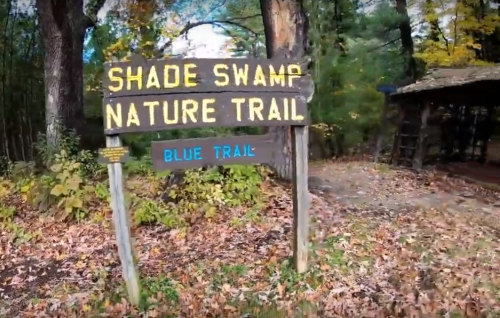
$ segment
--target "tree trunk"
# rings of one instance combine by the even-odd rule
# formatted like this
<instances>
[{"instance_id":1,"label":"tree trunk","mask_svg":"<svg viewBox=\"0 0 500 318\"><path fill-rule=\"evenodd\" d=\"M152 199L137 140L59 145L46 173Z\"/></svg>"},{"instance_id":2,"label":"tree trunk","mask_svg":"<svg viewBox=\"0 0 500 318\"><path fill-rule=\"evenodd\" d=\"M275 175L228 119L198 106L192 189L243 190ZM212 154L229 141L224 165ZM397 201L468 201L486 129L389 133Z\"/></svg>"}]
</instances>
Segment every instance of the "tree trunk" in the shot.
<instances>
[{"instance_id":1,"label":"tree trunk","mask_svg":"<svg viewBox=\"0 0 500 318\"><path fill-rule=\"evenodd\" d=\"M84 14L83 5L83 0L62 0L58 1L36 0L36 5L42 33L44 50L46 127L47 141L49 146L57 148L60 135L60 128L69 129L74 129L78 135L82 135L85 124L83 97L83 44L86 31L92 25L90 19ZM96 16L104 1L97 1L96 5L91 8L95 10L92 16Z\"/></svg>"},{"instance_id":2,"label":"tree trunk","mask_svg":"<svg viewBox=\"0 0 500 318\"><path fill-rule=\"evenodd\" d=\"M416 61L413 55L414 53L414 45L413 40L411 35L412 31L410 21L407 10L407 0L396 0L396 10L400 17L399 27L403 53L406 59L406 65L405 72L407 78L411 78L415 80L417 76L417 66Z\"/></svg>"},{"instance_id":3,"label":"tree trunk","mask_svg":"<svg viewBox=\"0 0 500 318\"><path fill-rule=\"evenodd\" d=\"M284 59L301 58L305 56L308 48L308 41L307 37L308 29L308 21L303 8L303 0L260 0L262 14L265 33L267 57L271 59L274 58ZM282 150L285 159L283 164L271 163L271 166L276 172L279 177L290 180L292 180L291 131L289 126L269 127L268 132L275 136L277 145L282 145Z\"/></svg>"}]
</instances>

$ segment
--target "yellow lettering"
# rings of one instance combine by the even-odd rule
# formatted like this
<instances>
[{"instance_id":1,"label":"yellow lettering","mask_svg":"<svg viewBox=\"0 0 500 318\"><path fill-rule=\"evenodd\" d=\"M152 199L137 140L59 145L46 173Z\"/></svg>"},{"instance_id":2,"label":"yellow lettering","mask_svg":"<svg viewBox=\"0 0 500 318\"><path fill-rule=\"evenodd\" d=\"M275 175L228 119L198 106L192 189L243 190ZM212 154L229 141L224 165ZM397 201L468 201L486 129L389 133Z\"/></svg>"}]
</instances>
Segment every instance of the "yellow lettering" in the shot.
<instances>
[{"instance_id":1,"label":"yellow lettering","mask_svg":"<svg viewBox=\"0 0 500 318\"><path fill-rule=\"evenodd\" d=\"M155 125L155 113L154 115L155 107L160 105L158 101L154 101L152 102L145 102L143 103L145 107L149 107L149 111L150 125L153 126Z\"/></svg>"},{"instance_id":2,"label":"yellow lettering","mask_svg":"<svg viewBox=\"0 0 500 318\"><path fill-rule=\"evenodd\" d=\"M179 120L179 104L178 100L175 100L173 104L173 109L174 117L173 119L169 119L169 111L168 102L166 101L163 102L163 115L165 124L169 125L172 124L177 124Z\"/></svg>"},{"instance_id":3,"label":"yellow lettering","mask_svg":"<svg viewBox=\"0 0 500 318\"><path fill-rule=\"evenodd\" d=\"M281 116L279 110L276 100L276 98L272 98L272 100L269 112L268 120L272 120L276 119L277 120L281 120Z\"/></svg>"},{"instance_id":4,"label":"yellow lettering","mask_svg":"<svg viewBox=\"0 0 500 318\"><path fill-rule=\"evenodd\" d=\"M210 113L214 113L215 111L215 109L214 108L209 106L209 104L211 104L215 103L215 99L211 98L213 99L203 99L202 102L202 122L207 123L212 123L216 121L216 119L214 118L209 118L208 115Z\"/></svg>"},{"instance_id":5,"label":"yellow lettering","mask_svg":"<svg viewBox=\"0 0 500 318\"><path fill-rule=\"evenodd\" d=\"M292 64L288 65L288 85L289 87L293 87L293 79L296 78L300 78L301 73L301 69L299 65L297 64Z\"/></svg>"},{"instance_id":6,"label":"yellow lettering","mask_svg":"<svg viewBox=\"0 0 500 318\"><path fill-rule=\"evenodd\" d=\"M122 111L121 104L117 102L116 107L116 113L114 110L111 104L107 104L106 107L106 129L110 129L112 128L112 124L111 120L113 120L117 128L121 128L123 123L122 122Z\"/></svg>"},{"instance_id":7,"label":"yellow lettering","mask_svg":"<svg viewBox=\"0 0 500 318\"><path fill-rule=\"evenodd\" d=\"M272 65L271 64L269 68L270 72L270 85L272 86L281 84L282 87L286 86L285 85L285 70L284 65L281 65L277 74L276 71Z\"/></svg>"},{"instance_id":8,"label":"yellow lettering","mask_svg":"<svg viewBox=\"0 0 500 318\"><path fill-rule=\"evenodd\" d=\"M284 120L288 120L290 119L289 116L289 107L288 98L284 98L283 100L284 110Z\"/></svg>"},{"instance_id":9,"label":"yellow lettering","mask_svg":"<svg viewBox=\"0 0 500 318\"><path fill-rule=\"evenodd\" d=\"M136 108L134 103L131 103L130 106L129 113L128 111L127 127L130 127L132 123L136 125L136 126L140 126L140 123Z\"/></svg>"},{"instance_id":10,"label":"yellow lettering","mask_svg":"<svg viewBox=\"0 0 500 318\"><path fill-rule=\"evenodd\" d=\"M161 88L158 76L156 70L155 66L153 65L150 70L148 76L146 87L148 89L152 87L156 87L157 89L161 89Z\"/></svg>"},{"instance_id":11,"label":"yellow lettering","mask_svg":"<svg viewBox=\"0 0 500 318\"><path fill-rule=\"evenodd\" d=\"M214 74L218 77L222 77L225 79L223 80L215 80L214 83L218 86L227 86L229 83L229 75L221 71L221 69L226 70L228 70L228 66L224 64L216 64L213 69Z\"/></svg>"},{"instance_id":12,"label":"yellow lettering","mask_svg":"<svg viewBox=\"0 0 500 318\"><path fill-rule=\"evenodd\" d=\"M165 65L164 72L164 88L172 88L179 87L180 85L180 71L178 66L176 65ZM175 71L174 72L174 82L169 82L170 76L169 71L171 70Z\"/></svg>"},{"instance_id":13,"label":"yellow lettering","mask_svg":"<svg viewBox=\"0 0 500 318\"><path fill-rule=\"evenodd\" d=\"M188 115L191 121L191 122L196 123L197 121L196 114L198 110L198 102L194 100L190 99L186 100L182 100L182 121L185 125L187 122Z\"/></svg>"},{"instance_id":14,"label":"yellow lettering","mask_svg":"<svg viewBox=\"0 0 500 318\"><path fill-rule=\"evenodd\" d=\"M137 67L137 74L133 75L132 72L132 67L128 66L130 67L127 67L127 90L132 90L132 83L134 80L137 84L137 89L140 90L142 89L142 68L141 66Z\"/></svg>"},{"instance_id":15,"label":"yellow lettering","mask_svg":"<svg viewBox=\"0 0 500 318\"><path fill-rule=\"evenodd\" d=\"M245 101L245 98L233 98L232 97L231 102L236 104L236 114L237 120L239 123L242 119L242 105Z\"/></svg>"},{"instance_id":16,"label":"yellow lettering","mask_svg":"<svg viewBox=\"0 0 500 318\"><path fill-rule=\"evenodd\" d=\"M260 121L264 120L262 113L262 111L264 107L262 99L258 98L250 98L249 100L249 104L250 120L253 121L255 120L255 116L257 116Z\"/></svg>"},{"instance_id":17,"label":"yellow lettering","mask_svg":"<svg viewBox=\"0 0 500 318\"><path fill-rule=\"evenodd\" d=\"M255 77L254 79L254 83L253 83L255 86L260 85L266 86L266 83L264 74L261 66L259 64L256 69Z\"/></svg>"},{"instance_id":18,"label":"yellow lettering","mask_svg":"<svg viewBox=\"0 0 500 318\"><path fill-rule=\"evenodd\" d=\"M108 75L111 82L113 82L117 84L115 86L109 85L108 88L111 92L117 92L123 89L123 80L121 76L124 76L123 75L123 71L121 68L117 67L113 67L108 71ZM119 74L115 75L115 73ZM120 75L120 76L116 76L118 75Z\"/></svg>"},{"instance_id":19,"label":"yellow lettering","mask_svg":"<svg viewBox=\"0 0 500 318\"><path fill-rule=\"evenodd\" d=\"M196 65L192 63L190 63L184 65L184 83L185 87L194 87L197 85L196 80L196 78L197 74L190 71L190 69L195 68L196 68ZM193 80L195 81L190 81Z\"/></svg>"},{"instance_id":20,"label":"yellow lettering","mask_svg":"<svg viewBox=\"0 0 500 318\"><path fill-rule=\"evenodd\" d=\"M291 104L292 120L300 121L304 120L304 116L302 115L298 115L297 112L296 102L295 98L291 98Z\"/></svg>"},{"instance_id":21,"label":"yellow lettering","mask_svg":"<svg viewBox=\"0 0 500 318\"><path fill-rule=\"evenodd\" d=\"M244 86L248 84L248 64L246 64L244 65L244 69L240 68L238 68L236 64L233 64L233 70L235 79L235 83L238 87L242 81Z\"/></svg>"}]
</instances>

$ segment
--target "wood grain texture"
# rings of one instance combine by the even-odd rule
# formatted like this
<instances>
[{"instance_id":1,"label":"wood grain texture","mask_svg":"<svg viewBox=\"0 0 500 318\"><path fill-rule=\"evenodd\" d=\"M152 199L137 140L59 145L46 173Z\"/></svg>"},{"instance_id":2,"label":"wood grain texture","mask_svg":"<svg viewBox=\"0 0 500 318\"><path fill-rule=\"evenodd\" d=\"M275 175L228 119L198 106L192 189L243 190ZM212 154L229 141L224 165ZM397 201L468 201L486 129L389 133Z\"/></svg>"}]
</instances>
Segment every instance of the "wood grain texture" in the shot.
<instances>
[{"instance_id":1,"label":"wood grain texture","mask_svg":"<svg viewBox=\"0 0 500 318\"><path fill-rule=\"evenodd\" d=\"M299 274L308 270L308 253L309 231L309 215L310 201L308 187L308 126L297 127L297 126L292 128L292 154L293 176L293 201L294 223L294 240L293 244L295 268Z\"/></svg>"},{"instance_id":2,"label":"wood grain texture","mask_svg":"<svg viewBox=\"0 0 500 318\"><path fill-rule=\"evenodd\" d=\"M111 204L118 248L118 251L122 267L124 280L126 284L130 303L137 306L140 300L140 292L139 277L137 269L135 265L134 256L129 224L130 224L125 207L125 201L123 189L123 184L122 167L121 163L112 163L108 165L111 200ZM108 136L106 139L106 147L121 147L120 136Z\"/></svg>"}]
</instances>

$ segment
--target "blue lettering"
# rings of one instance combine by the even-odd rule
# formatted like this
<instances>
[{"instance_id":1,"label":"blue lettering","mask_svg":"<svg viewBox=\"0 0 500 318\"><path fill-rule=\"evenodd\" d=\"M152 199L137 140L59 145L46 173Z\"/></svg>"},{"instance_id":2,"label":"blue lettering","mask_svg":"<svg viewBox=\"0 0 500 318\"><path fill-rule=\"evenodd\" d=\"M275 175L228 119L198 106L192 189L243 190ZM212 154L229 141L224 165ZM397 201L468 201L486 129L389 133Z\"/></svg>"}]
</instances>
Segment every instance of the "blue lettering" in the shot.
<instances>
[{"instance_id":1,"label":"blue lettering","mask_svg":"<svg viewBox=\"0 0 500 318\"><path fill-rule=\"evenodd\" d=\"M201 154L201 147L198 146L193 149L194 153L194 159L196 160L200 160L202 159Z\"/></svg>"},{"instance_id":2,"label":"blue lettering","mask_svg":"<svg viewBox=\"0 0 500 318\"><path fill-rule=\"evenodd\" d=\"M219 154L220 146L213 146L214 152L215 150L215 155L216 159L219 159Z\"/></svg>"},{"instance_id":3,"label":"blue lettering","mask_svg":"<svg viewBox=\"0 0 500 318\"><path fill-rule=\"evenodd\" d=\"M239 145L235 145L234 154L233 152L233 157L241 157L241 152L240 147Z\"/></svg>"},{"instance_id":4,"label":"blue lettering","mask_svg":"<svg viewBox=\"0 0 500 318\"><path fill-rule=\"evenodd\" d=\"M222 147L223 155L223 159L228 158L232 157L231 156L231 146L225 145L223 146Z\"/></svg>"},{"instance_id":5,"label":"blue lettering","mask_svg":"<svg viewBox=\"0 0 500 318\"><path fill-rule=\"evenodd\" d=\"M164 161L167 162L171 162L172 160L172 150L170 149L165 149L164 152Z\"/></svg>"},{"instance_id":6,"label":"blue lettering","mask_svg":"<svg viewBox=\"0 0 500 318\"><path fill-rule=\"evenodd\" d=\"M177 161L183 161L181 160L183 159L179 158L178 153L178 149L174 149L174 160Z\"/></svg>"},{"instance_id":7,"label":"blue lettering","mask_svg":"<svg viewBox=\"0 0 500 318\"><path fill-rule=\"evenodd\" d=\"M246 148L246 151L245 151L247 154L247 156L252 157L256 156L255 155L252 151L251 145L247 144L248 145L244 145L244 148Z\"/></svg>"},{"instance_id":8,"label":"blue lettering","mask_svg":"<svg viewBox=\"0 0 500 318\"><path fill-rule=\"evenodd\" d=\"M184 148L183 151L183 159L186 161L191 161L193 158L193 152L192 148Z\"/></svg>"}]
</instances>

